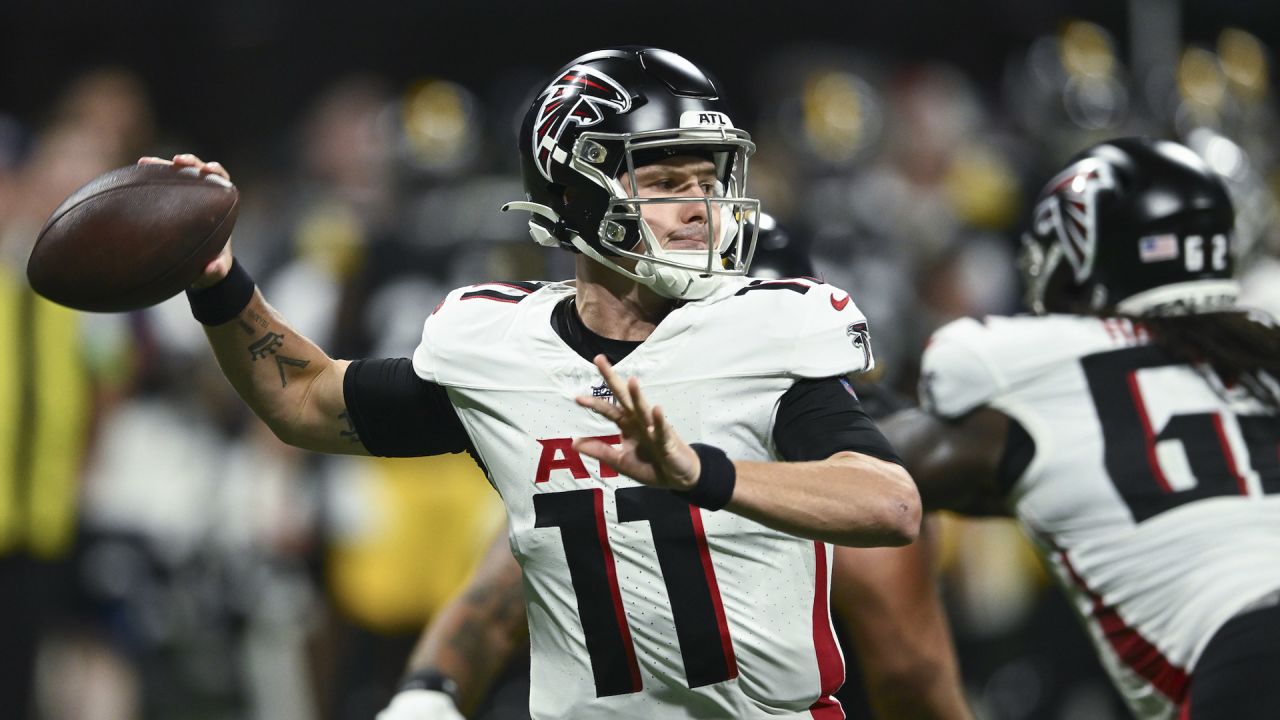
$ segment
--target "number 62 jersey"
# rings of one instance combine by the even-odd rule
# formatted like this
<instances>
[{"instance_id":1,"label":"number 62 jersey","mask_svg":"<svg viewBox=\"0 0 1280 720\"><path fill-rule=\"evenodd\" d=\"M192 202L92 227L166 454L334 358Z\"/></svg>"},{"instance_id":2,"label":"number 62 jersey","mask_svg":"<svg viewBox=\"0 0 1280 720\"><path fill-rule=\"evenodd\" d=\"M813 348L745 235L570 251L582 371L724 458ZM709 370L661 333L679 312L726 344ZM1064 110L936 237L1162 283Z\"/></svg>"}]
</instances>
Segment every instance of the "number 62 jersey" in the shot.
<instances>
[{"instance_id":1,"label":"number 62 jersey","mask_svg":"<svg viewBox=\"0 0 1280 720\"><path fill-rule=\"evenodd\" d=\"M1030 463L1005 491L1011 508L1081 615L1106 669L1134 712L1141 718L1172 718L1184 698L1198 658L1219 627L1280 586L1280 418L1239 389L1226 388L1210 370L1183 365L1149 342L1144 331L1127 320L1069 316L961 319L937 331L924 355L921 399L933 414L956 419L981 405L999 410L1013 420L1035 447Z\"/></svg>"},{"instance_id":2,"label":"number 62 jersey","mask_svg":"<svg viewBox=\"0 0 1280 720\"><path fill-rule=\"evenodd\" d=\"M573 449L574 438L591 437L618 442L618 427L574 402L574 397L610 395L597 369L564 342L551 326L552 309L575 293L570 283L483 284L453 291L427 321L413 364L420 377L445 387L491 482L505 501L512 550L523 569L531 639L531 714L538 718L843 718L839 704L831 696L843 681L843 665L828 613L831 547L791 536L730 513L704 511L671 492L641 485ZM649 403L660 406L685 441L710 443L737 460L778 461L771 434L779 399L798 379L840 376L872 367L866 321L845 292L808 280L762 281L743 278L727 281L708 298L680 306L663 319L651 336L614 366L621 377L637 377Z\"/></svg>"}]
</instances>

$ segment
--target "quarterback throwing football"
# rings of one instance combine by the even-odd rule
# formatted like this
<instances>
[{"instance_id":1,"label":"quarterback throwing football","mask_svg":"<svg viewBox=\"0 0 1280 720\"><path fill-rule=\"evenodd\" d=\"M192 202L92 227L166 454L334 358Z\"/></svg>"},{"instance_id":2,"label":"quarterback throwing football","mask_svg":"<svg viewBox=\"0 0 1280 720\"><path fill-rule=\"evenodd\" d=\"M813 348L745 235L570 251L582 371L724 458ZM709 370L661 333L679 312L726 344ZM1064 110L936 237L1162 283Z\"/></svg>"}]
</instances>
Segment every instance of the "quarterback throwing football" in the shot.
<instances>
[{"instance_id":1,"label":"quarterback throwing football","mask_svg":"<svg viewBox=\"0 0 1280 720\"><path fill-rule=\"evenodd\" d=\"M866 546L910 544L919 529L920 507L915 485L842 378L874 364L867 323L846 292L810 279L762 281L745 277L755 238L744 230L759 204L746 196L747 162L755 147L724 106L716 85L697 67L678 55L654 48L624 48L585 54L558 71L530 106L519 140L526 199L506 208L531 213L530 232L538 243L577 252L575 282L496 282L455 289L426 318L422 341L412 358L338 361L296 333L268 306L228 249L210 266L190 298L224 372L247 403L286 442L317 451L398 456L470 451L506 504L512 552L523 568L532 652L531 713L536 717L686 718L842 717L832 694L844 677L827 607L832 543ZM225 169L186 154L172 161L225 175Z\"/></svg>"}]
</instances>

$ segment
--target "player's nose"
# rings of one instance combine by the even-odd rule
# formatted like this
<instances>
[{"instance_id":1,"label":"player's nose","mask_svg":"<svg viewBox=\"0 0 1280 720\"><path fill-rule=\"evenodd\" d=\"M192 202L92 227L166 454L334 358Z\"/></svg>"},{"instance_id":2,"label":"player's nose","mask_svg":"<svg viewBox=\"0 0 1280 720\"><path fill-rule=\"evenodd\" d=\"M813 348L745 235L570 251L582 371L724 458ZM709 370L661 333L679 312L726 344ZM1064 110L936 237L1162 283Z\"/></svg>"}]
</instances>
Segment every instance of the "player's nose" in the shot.
<instances>
[{"instance_id":1,"label":"player's nose","mask_svg":"<svg viewBox=\"0 0 1280 720\"><path fill-rule=\"evenodd\" d=\"M693 224L706 224L708 217L707 203L703 200L699 199L698 201L688 201L680 203L679 218L682 224L686 225Z\"/></svg>"}]
</instances>

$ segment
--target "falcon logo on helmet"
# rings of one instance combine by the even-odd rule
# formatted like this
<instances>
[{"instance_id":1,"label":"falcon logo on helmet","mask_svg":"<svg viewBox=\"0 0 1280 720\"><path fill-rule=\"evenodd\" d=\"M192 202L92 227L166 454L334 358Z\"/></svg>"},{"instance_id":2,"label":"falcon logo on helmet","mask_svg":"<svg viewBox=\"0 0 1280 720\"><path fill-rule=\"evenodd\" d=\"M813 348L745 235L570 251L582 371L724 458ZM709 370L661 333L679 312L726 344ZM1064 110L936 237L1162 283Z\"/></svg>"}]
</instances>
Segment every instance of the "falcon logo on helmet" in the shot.
<instances>
[{"instance_id":1,"label":"falcon logo on helmet","mask_svg":"<svg viewBox=\"0 0 1280 720\"><path fill-rule=\"evenodd\" d=\"M1233 306L1239 285L1231 278L1234 212L1226 187L1209 165L1186 146L1166 140L1139 137L1114 139L1086 148L1041 190L1029 232L1024 235L1020 264L1026 281L1028 305L1036 312L1095 313L1112 309L1120 313L1164 315L1222 311ZM1187 262L1169 262L1182 254ZM1205 248L1205 238L1212 238L1212 248Z\"/></svg>"},{"instance_id":2,"label":"falcon logo on helmet","mask_svg":"<svg viewBox=\"0 0 1280 720\"><path fill-rule=\"evenodd\" d=\"M542 102L534 123L533 145L537 150L537 167L546 180L552 180L551 167L553 161L563 163L568 157L567 151L557 145L565 129L571 123L583 128L595 125L603 120L605 111L625 113L631 109L631 96L621 85L605 74L584 65L575 65L563 74L541 94Z\"/></svg>"},{"instance_id":3,"label":"falcon logo on helmet","mask_svg":"<svg viewBox=\"0 0 1280 720\"><path fill-rule=\"evenodd\" d=\"M755 249L757 228L749 222L759 214L759 200L746 195L747 165L756 148L747 131L733 126L728 109L712 79L692 62L670 51L648 47L623 47L593 51L565 65L529 106L519 132L521 175L526 199L505 204L502 209L530 212L529 235L542 246L563 248L582 255L668 298L694 301L709 296L726 278L745 275ZM637 169L673 158L708 160L714 168L714 184L677 195L640 188L635 181ZM692 204L701 206L702 221L688 223L705 240L703 249L667 247L668 238L657 236L645 216Z\"/></svg>"},{"instance_id":4,"label":"falcon logo on helmet","mask_svg":"<svg viewBox=\"0 0 1280 720\"><path fill-rule=\"evenodd\" d=\"M1110 166L1094 158L1073 165L1050 182L1048 194L1036 208L1034 219L1036 233L1042 236L1056 234L1064 256L1073 269L1076 282L1082 282L1090 276L1096 253L1098 239L1097 196L1099 191L1114 189L1115 182Z\"/></svg>"},{"instance_id":5,"label":"falcon logo on helmet","mask_svg":"<svg viewBox=\"0 0 1280 720\"><path fill-rule=\"evenodd\" d=\"M846 334L850 340L854 349L862 352L864 359L864 367L869 370L874 367L874 363L870 340L869 326L866 320L847 325Z\"/></svg>"}]
</instances>

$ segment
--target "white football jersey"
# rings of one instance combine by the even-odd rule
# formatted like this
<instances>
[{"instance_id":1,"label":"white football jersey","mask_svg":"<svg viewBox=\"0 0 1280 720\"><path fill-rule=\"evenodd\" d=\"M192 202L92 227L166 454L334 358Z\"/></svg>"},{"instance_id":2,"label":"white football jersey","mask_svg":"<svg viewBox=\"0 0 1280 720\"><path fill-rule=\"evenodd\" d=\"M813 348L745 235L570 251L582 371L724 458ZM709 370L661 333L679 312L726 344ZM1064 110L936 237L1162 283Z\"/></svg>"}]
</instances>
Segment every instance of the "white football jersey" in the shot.
<instances>
[{"instance_id":1,"label":"white football jersey","mask_svg":"<svg viewBox=\"0 0 1280 720\"><path fill-rule=\"evenodd\" d=\"M833 694L843 680L843 664L828 612L831 546L786 535L729 512L704 511L667 491L646 487L572 450L574 437L617 438L618 427L574 402L574 397L610 394L596 368L562 340L550 325L554 306L575 292L571 283L495 283L456 289L428 319L413 364L420 377L445 386L493 484L507 505L512 550L523 568L532 648L531 714L536 718L843 718ZM873 364L865 319L843 290L808 280L763 281L740 278L726 282L709 297L672 310L647 340L615 366L622 377L637 377L650 404L660 405L684 440L718 445L734 460L777 461L771 433L779 399L798 378L819 378L864 371Z\"/></svg>"},{"instance_id":2,"label":"white football jersey","mask_svg":"<svg viewBox=\"0 0 1280 720\"><path fill-rule=\"evenodd\" d=\"M937 332L923 356L922 400L931 411L945 418L956 418L982 405L997 409L1021 424L1035 443L1034 459L1009 490L1009 504L1081 614L1107 670L1135 713L1142 718L1172 718L1185 694L1200 655L1218 627L1280 585L1280 419L1238 388L1228 389L1208 370L1174 362L1129 321L1068 316L960 319Z\"/></svg>"}]
</instances>

